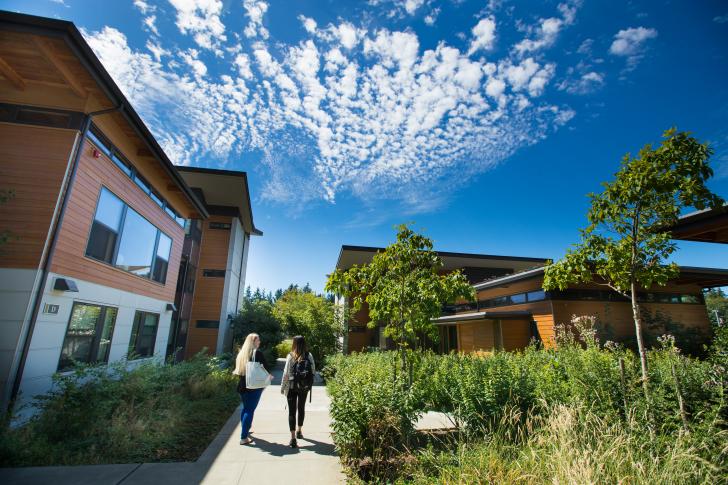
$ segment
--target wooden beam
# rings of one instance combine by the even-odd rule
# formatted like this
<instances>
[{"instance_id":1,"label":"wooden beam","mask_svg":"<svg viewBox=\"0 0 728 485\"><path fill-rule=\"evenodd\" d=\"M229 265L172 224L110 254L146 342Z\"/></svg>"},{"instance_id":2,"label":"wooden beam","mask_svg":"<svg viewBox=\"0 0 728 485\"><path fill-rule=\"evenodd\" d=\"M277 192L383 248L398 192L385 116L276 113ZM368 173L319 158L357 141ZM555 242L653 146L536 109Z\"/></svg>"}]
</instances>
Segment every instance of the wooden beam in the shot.
<instances>
[{"instance_id":1,"label":"wooden beam","mask_svg":"<svg viewBox=\"0 0 728 485\"><path fill-rule=\"evenodd\" d=\"M0 73L12 83L16 88L20 90L24 90L26 86L25 80L5 61L0 57Z\"/></svg>"},{"instance_id":2,"label":"wooden beam","mask_svg":"<svg viewBox=\"0 0 728 485\"><path fill-rule=\"evenodd\" d=\"M80 97L85 99L88 95L88 94L76 79L68 68L54 53L48 41L33 35L33 41L39 49L44 58L52 64L56 68L75 94Z\"/></svg>"},{"instance_id":3,"label":"wooden beam","mask_svg":"<svg viewBox=\"0 0 728 485\"><path fill-rule=\"evenodd\" d=\"M173 184L168 184L167 187L168 190L173 191L180 192L182 191L177 185Z\"/></svg>"}]
</instances>

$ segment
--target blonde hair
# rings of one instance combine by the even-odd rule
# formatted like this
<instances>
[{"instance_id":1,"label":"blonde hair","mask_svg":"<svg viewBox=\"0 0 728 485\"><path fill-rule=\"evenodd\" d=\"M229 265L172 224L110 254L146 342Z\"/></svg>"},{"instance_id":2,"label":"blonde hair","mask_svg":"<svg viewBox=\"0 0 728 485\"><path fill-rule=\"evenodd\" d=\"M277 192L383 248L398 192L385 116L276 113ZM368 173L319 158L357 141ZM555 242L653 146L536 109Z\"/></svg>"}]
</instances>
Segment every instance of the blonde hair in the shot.
<instances>
[{"instance_id":1,"label":"blonde hair","mask_svg":"<svg viewBox=\"0 0 728 485\"><path fill-rule=\"evenodd\" d=\"M256 349L255 346L255 339L260 337L255 333L250 333L246 338L243 345L237 355L236 360L236 366L233 374L242 376L245 375L246 369L246 365L251 359Z\"/></svg>"}]
</instances>

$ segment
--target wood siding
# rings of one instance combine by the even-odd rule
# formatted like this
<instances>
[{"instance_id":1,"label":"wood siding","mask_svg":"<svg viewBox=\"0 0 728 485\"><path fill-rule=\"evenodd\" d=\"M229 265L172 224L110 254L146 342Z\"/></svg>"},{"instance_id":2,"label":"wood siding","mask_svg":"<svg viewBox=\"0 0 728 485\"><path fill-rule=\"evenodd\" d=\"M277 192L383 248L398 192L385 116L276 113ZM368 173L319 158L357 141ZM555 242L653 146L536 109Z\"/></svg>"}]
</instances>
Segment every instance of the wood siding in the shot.
<instances>
[{"instance_id":1,"label":"wood siding","mask_svg":"<svg viewBox=\"0 0 728 485\"><path fill-rule=\"evenodd\" d=\"M0 253L0 267L13 268L35 269L39 267L41 257L68 164L77 134L77 131L22 125L0 123L0 189L14 191L15 195L9 202L0 205L0 232L10 231L12 236Z\"/></svg>"},{"instance_id":2,"label":"wood siding","mask_svg":"<svg viewBox=\"0 0 728 485\"><path fill-rule=\"evenodd\" d=\"M464 323L458 325L458 348L460 352L470 352L482 350L485 351L492 351L496 345L494 331L494 322L489 320Z\"/></svg>"},{"instance_id":3,"label":"wood siding","mask_svg":"<svg viewBox=\"0 0 728 485\"><path fill-rule=\"evenodd\" d=\"M348 336L348 352L361 352L371 345L372 340L375 338L375 333L378 333L378 329L371 329L366 326L369 321L368 305L365 301L359 310L353 315L348 327L365 327L365 331L349 331ZM349 302L349 308L351 308L351 302Z\"/></svg>"},{"instance_id":4,"label":"wood siding","mask_svg":"<svg viewBox=\"0 0 728 485\"><path fill-rule=\"evenodd\" d=\"M107 158L101 153L98 159L93 157L93 145L87 141L82 148L82 154L58 237L56 249L52 257L51 271L61 274L146 296L172 302L174 298L184 236L184 230L173 220ZM85 256L89 233L93 221L98 198L103 185L172 239L172 247L165 285L126 272Z\"/></svg>"},{"instance_id":5,"label":"wood siding","mask_svg":"<svg viewBox=\"0 0 728 485\"><path fill-rule=\"evenodd\" d=\"M190 357L205 348L209 354L214 354L217 346L218 328L197 328L196 324L197 320L220 320L225 277L203 277L203 270L207 269L226 270L231 231L227 230L210 229L209 224L213 222L231 223L233 218L224 216L212 216L207 220L203 221L202 238L201 236L199 264L197 270L195 287L186 350L186 357ZM227 321L221 321L219 325L226 325Z\"/></svg>"},{"instance_id":6,"label":"wood siding","mask_svg":"<svg viewBox=\"0 0 728 485\"><path fill-rule=\"evenodd\" d=\"M551 348L555 347L554 330L554 318L553 314L549 312L550 313L540 315L534 314L532 317L536 324L544 348Z\"/></svg>"},{"instance_id":7,"label":"wood siding","mask_svg":"<svg viewBox=\"0 0 728 485\"><path fill-rule=\"evenodd\" d=\"M530 327L530 320L501 320L503 350L510 351L514 351L521 350L528 346L531 338Z\"/></svg>"}]
</instances>

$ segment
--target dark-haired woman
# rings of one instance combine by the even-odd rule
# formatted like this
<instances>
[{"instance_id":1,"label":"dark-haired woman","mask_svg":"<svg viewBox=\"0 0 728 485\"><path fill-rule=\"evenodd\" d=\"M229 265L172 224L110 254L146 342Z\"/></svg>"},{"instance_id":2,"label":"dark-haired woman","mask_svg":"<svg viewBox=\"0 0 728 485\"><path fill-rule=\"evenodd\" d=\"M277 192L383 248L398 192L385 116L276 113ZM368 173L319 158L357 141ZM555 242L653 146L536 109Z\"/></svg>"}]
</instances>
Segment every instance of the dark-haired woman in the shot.
<instances>
[{"instance_id":1,"label":"dark-haired woman","mask_svg":"<svg viewBox=\"0 0 728 485\"><path fill-rule=\"evenodd\" d=\"M315 363L312 355L308 351L304 336L294 336L292 343L292 350L287 356L281 383L281 393L285 395L287 399L289 414L289 427L291 434L289 445L293 448L297 448L297 439L303 439L302 428L304 422L306 398L311 389L315 372Z\"/></svg>"}]
</instances>

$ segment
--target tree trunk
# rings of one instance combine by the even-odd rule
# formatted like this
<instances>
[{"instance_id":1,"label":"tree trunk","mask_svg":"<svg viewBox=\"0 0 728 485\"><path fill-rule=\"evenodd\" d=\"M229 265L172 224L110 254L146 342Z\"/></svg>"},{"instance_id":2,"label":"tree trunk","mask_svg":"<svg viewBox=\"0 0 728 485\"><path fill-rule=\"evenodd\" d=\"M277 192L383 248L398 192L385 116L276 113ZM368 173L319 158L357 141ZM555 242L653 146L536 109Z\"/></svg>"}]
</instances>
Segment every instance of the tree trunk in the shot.
<instances>
[{"instance_id":1,"label":"tree trunk","mask_svg":"<svg viewBox=\"0 0 728 485\"><path fill-rule=\"evenodd\" d=\"M637 301L636 283L632 282L631 287L631 298L636 335L640 360L641 365L642 381L643 388L646 399L648 396L648 370L647 359L642 334L640 307Z\"/></svg>"}]
</instances>

